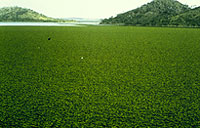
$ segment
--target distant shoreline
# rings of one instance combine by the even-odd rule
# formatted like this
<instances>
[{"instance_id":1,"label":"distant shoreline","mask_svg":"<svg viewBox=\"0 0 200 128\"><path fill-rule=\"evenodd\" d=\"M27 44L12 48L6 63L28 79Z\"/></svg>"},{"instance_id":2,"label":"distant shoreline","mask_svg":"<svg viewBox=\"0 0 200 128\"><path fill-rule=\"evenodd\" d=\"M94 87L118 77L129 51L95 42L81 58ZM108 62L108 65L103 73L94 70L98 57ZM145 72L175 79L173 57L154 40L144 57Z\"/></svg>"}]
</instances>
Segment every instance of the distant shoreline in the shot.
<instances>
[{"instance_id":1,"label":"distant shoreline","mask_svg":"<svg viewBox=\"0 0 200 128\"><path fill-rule=\"evenodd\" d=\"M73 26L88 25L99 25L99 23L97 22L0 22L0 26Z\"/></svg>"}]
</instances>

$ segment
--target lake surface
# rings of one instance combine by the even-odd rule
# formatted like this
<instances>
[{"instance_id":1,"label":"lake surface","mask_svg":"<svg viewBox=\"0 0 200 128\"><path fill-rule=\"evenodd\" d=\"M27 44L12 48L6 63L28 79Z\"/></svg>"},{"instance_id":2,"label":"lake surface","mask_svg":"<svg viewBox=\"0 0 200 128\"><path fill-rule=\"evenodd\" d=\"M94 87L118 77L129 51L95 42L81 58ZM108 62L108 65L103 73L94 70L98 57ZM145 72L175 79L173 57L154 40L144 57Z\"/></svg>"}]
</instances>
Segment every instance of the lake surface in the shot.
<instances>
[{"instance_id":1,"label":"lake surface","mask_svg":"<svg viewBox=\"0 0 200 128\"><path fill-rule=\"evenodd\" d=\"M81 22L67 23L61 23L47 22L0 22L0 26L74 26L89 25L97 25L100 23L98 22Z\"/></svg>"}]
</instances>

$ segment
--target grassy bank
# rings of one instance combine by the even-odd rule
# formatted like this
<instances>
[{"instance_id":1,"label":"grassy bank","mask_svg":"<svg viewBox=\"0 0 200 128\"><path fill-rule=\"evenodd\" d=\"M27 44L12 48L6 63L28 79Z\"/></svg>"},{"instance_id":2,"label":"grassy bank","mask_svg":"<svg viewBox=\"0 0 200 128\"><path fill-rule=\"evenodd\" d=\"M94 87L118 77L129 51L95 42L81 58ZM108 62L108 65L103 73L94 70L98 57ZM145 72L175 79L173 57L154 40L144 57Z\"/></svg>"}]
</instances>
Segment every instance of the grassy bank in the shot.
<instances>
[{"instance_id":1,"label":"grassy bank","mask_svg":"<svg viewBox=\"0 0 200 128\"><path fill-rule=\"evenodd\" d=\"M94 27L0 27L0 127L149 127L183 127L200 126L200 67L200 29L174 28L157 28L108 26ZM52 39L48 40L49 36Z\"/></svg>"}]
</instances>

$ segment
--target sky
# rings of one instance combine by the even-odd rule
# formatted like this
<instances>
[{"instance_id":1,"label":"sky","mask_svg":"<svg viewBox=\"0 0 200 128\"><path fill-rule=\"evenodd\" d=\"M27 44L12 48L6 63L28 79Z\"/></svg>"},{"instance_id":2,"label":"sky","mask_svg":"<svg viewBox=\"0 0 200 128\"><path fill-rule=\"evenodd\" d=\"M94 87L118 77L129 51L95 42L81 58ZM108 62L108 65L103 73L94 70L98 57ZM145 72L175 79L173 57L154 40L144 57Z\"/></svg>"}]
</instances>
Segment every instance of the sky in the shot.
<instances>
[{"instance_id":1,"label":"sky","mask_svg":"<svg viewBox=\"0 0 200 128\"><path fill-rule=\"evenodd\" d=\"M139 7L144 4L151 2L153 0L0 0L0 8L2 7L17 6L31 9L35 11L43 14L50 17L57 18L69 18L73 17L86 18L97 18L99 19L108 18L112 16L116 16L117 14L125 12ZM200 6L200 0L177 0L180 2L187 5L192 6L197 5L195 6Z\"/></svg>"}]
</instances>

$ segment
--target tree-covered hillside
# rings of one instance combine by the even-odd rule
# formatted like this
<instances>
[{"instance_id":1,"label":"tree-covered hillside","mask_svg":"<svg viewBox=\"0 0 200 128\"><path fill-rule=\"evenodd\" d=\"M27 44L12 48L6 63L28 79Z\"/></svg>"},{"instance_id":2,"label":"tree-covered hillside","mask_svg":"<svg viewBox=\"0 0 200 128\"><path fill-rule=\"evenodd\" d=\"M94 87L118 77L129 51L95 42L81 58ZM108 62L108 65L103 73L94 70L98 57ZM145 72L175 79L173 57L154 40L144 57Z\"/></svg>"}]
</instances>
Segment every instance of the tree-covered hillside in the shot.
<instances>
[{"instance_id":1,"label":"tree-covered hillside","mask_svg":"<svg viewBox=\"0 0 200 128\"><path fill-rule=\"evenodd\" d=\"M30 9L23 8L19 7L5 7L0 9L0 21L3 22L24 22L22 21L27 22L27 21L30 22L65 22L65 20L51 18L46 16L42 14L40 14Z\"/></svg>"},{"instance_id":2,"label":"tree-covered hillside","mask_svg":"<svg viewBox=\"0 0 200 128\"><path fill-rule=\"evenodd\" d=\"M188 6L181 3L175 0L153 0L153 1L138 8L127 12L125 13L119 14L115 17L110 17L112 18L102 20L101 24L115 24L130 25L149 26L158 26L177 25L175 24L181 25L179 24L193 26L199 24L195 22L199 21L199 20L197 16L200 14L198 10L191 10ZM183 19L184 19L184 21L179 23L179 20Z\"/></svg>"},{"instance_id":3,"label":"tree-covered hillside","mask_svg":"<svg viewBox=\"0 0 200 128\"><path fill-rule=\"evenodd\" d=\"M175 25L182 26L180 25L187 26L200 26L200 7L196 7L198 8L191 9L191 10L181 14L173 17L171 19L171 23L169 24Z\"/></svg>"}]
</instances>

